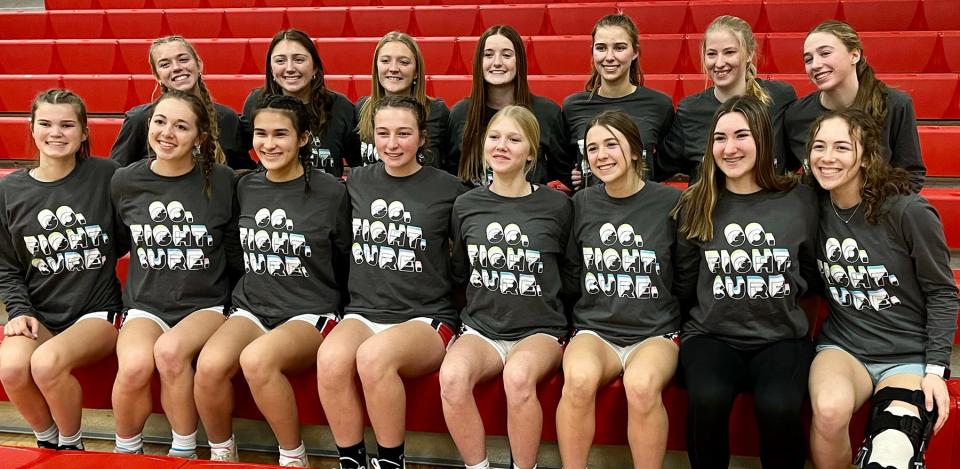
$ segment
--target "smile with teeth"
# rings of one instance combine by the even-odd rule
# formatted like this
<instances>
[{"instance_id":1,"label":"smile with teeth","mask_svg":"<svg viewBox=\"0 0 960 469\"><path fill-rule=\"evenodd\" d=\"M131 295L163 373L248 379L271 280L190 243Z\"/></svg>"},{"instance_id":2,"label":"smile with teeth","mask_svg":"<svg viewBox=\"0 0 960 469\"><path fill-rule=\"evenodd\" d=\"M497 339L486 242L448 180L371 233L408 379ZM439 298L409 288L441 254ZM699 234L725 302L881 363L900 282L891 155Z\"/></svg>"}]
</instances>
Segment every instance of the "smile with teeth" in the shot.
<instances>
[{"instance_id":1,"label":"smile with teeth","mask_svg":"<svg viewBox=\"0 0 960 469\"><path fill-rule=\"evenodd\" d=\"M182 74L178 75L175 75L172 79L173 82L178 82L183 81L189 78L191 74Z\"/></svg>"},{"instance_id":2,"label":"smile with teeth","mask_svg":"<svg viewBox=\"0 0 960 469\"><path fill-rule=\"evenodd\" d=\"M817 81L823 81L830 75L830 71L821 71L823 72L818 72L814 74L814 79Z\"/></svg>"},{"instance_id":3,"label":"smile with teeth","mask_svg":"<svg viewBox=\"0 0 960 469\"><path fill-rule=\"evenodd\" d=\"M737 163L744 159L744 155L738 155L736 156L725 156L721 159L725 164L729 164L732 165Z\"/></svg>"},{"instance_id":4,"label":"smile with teeth","mask_svg":"<svg viewBox=\"0 0 960 469\"><path fill-rule=\"evenodd\" d=\"M616 166L616 162L612 162L608 163L598 164L597 167L598 170L605 171L611 169Z\"/></svg>"},{"instance_id":5,"label":"smile with teeth","mask_svg":"<svg viewBox=\"0 0 960 469\"><path fill-rule=\"evenodd\" d=\"M728 77L727 76L731 71L731 69L715 69L714 72L715 77L720 79L724 78Z\"/></svg>"},{"instance_id":6,"label":"smile with teeth","mask_svg":"<svg viewBox=\"0 0 960 469\"><path fill-rule=\"evenodd\" d=\"M818 171L824 176L832 176L838 174L841 170L840 168L824 167L817 167Z\"/></svg>"}]
</instances>

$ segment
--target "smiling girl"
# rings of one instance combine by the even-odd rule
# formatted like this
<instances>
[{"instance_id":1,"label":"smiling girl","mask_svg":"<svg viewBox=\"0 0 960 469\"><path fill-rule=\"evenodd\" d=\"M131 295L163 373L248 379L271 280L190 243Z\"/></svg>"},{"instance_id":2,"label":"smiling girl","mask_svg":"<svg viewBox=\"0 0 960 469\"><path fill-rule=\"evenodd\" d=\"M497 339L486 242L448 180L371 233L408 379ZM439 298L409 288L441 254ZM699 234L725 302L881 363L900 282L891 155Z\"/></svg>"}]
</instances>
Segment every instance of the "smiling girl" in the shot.
<instances>
[{"instance_id":1,"label":"smiling girl","mask_svg":"<svg viewBox=\"0 0 960 469\"><path fill-rule=\"evenodd\" d=\"M683 99L678 105L677 114L665 141L666 154L675 165L670 171L679 171L690 175L692 181L696 180L700 161L703 157L703 149L708 138L707 131L711 123L714 113L721 103L735 96L748 95L758 98L767 105L773 131L775 166L777 173L782 174L786 168L797 169L799 161L784 162L783 125L786 108L796 100L796 94L791 85L784 82L757 78L758 46L749 24L738 17L724 15L716 18L706 29L701 45L701 64L713 87Z\"/></svg>"},{"instance_id":2,"label":"smiling girl","mask_svg":"<svg viewBox=\"0 0 960 469\"><path fill-rule=\"evenodd\" d=\"M484 170L484 150L485 130L494 113L509 105L522 106L531 111L536 118L540 129L540 135L536 150L538 163L527 176L528 180L537 183L559 180L568 185L570 171L573 165L573 154L567 143L567 136L560 107L549 99L534 95L530 91L527 79L527 58L523 40L515 29L507 25L497 25L489 28L479 38L474 56L471 94L454 105L450 114L450 139L448 151L444 161L444 169L475 185L489 184L490 175Z\"/></svg>"},{"instance_id":3,"label":"smiling girl","mask_svg":"<svg viewBox=\"0 0 960 469\"><path fill-rule=\"evenodd\" d=\"M458 261L455 277L468 279L466 306L460 315L464 324L459 337L450 350L440 370L441 395L445 421L467 468L488 468L483 423L472 392L475 386L502 373L507 403L508 436L514 468L536 467L543 417L536 384L559 367L568 325L559 296L561 292L561 269L572 217L571 202L565 195L550 188L528 182L527 177L537 163L535 142L540 140L536 116L521 106L507 106L495 114L487 127L484 148L484 163L492 170L493 179L489 186L481 186L458 198L454 206L455 255Z\"/></svg>"},{"instance_id":4,"label":"smiling girl","mask_svg":"<svg viewBox=\"0 0 960 469\"><path fill-rule=\"evenodd\" d=\"M193 395L194 382L193 362L208 339L225 320L224 304L229 300L228 267L237 272L240 259L234 209L233 170L215 163L221 153L218 142L211 138L211 115L198 97L172 89L160 97L152 108L148 141L157 158L139 161L116 172L111 185L112 198L123 224L130 229L131 257L124 297L127 316L119 335L117 346L118 370L113 390L113 407L116 429L116 452L142 452L142 429L152 407L150 384L154 369L160 373L162 406L173 432L172 456L195 457L198 418Z\"/></svg>"},{"instance_id":5,"label":"smiling girl","mask_svg":"<svg viewBox=\"0 0 960 469\"><path fill-rule=\"evenodd\" d=\"M714 116L702 165L700 180L683 193L673 214L678 220L675 287L682 309L689 309L689 319L683 326L679 361L688 392L687 443L692 468L726 468L729 462L729 417L735 397L742 391L753 391L760 441L760 461L765 468L803 468L806 452L801 416L813 347L807 335L809 322L796 300L818 285L814 256L817 213L816 196L811 188L774 173L772 131L766 105L752 96L738 96L723 103Z\"/></svg>"},{"instance_id":6,"label":"smiling girl","mask_svg":"<svg viewBox=\"0 0 960 469\"><path fill-rule=\"evenodd\" d=\"M817 354L810 371L810 391L813 414L811 445L813 461L820 468L848 468L852 458L848 433L851 417L868 399L872 399L872 418L857 463L867 467L907 468L922 460L923 442L944 425L949 414L949 399L944 379L949 377L950 352L957 321L957 288L951 272L942 224L936 210L924 199L911 193L907 172L890 166L883 157L880 125L862 110L831 111L814 122L808 147L811 172L826 193L822 195L817 255L820 271L826 283L830 310L817 342ZM866 277L855 274L866 265L872 274Z\"/></svg>"},{"instance_id":7,"label":"smiling girl","mask_svg":"<svg viewBox=\"0 0 960 469\"><path fill-rule=\"evenodd\" d=\"M310 117L311 146L312 150L310 164L326 173L339 177L343 176L344 160L351 166L360 166L356 111L353 105L346 97L327 88L324 77L325 72L316 46L306 33L295 29L288 29L276 33L267 50L265 80L264 86L253 90L247 97L243 107L244 120L249 124L253 113L262 98L272 95L284 95L296 97L306 104Z\"/></svg>"},{"instance_id":8,"label":"smiling girl","mask_svg":"<svg viewBox=\"0 0 960 469\"><path fill-rule=\"evenodd\" d=\"M428 143L418 155L422 164L437 167L441 165L441 152L446 146L450 112L443 99L427 97L426 92L425 66L420 49L415 40L405 33L393 31L383 36L375 49L372 76L373 87L371 96L359 98L356 106L360 124L358 128L361 142L361 158L364 165L376 163L379 159L374 142L374 130L372 126L372 111L377 101L384 96L413 96L427 111L427 121Z\"/></svg>"},{"instance_id":9,"label":"smiling girl","mask_svg":"<svg viewBox=\"0 0 960 469\"><path fill-rule=\"evenodd\" d=\"M113 351L117 336L115 323L119 323L121 306L119 284L115 274L115 261L126 250L109 196L110 180L117 168L116 162L91 157L86 109L82 100L71 91L52 89L37 95L31 107L30 130L38 152L38 164L33 168L20 170L0 180L0 297L5 306L8 317L0 350L0 380L11 402L36 434L38 447L82 450L81 432L82 392L79 382L71 375L73 369L96 362Z\"/></svg>"},{"instance_id":10,"label":"smiling girl","mask_svg":"<svg viewBox=\"0 0 960 469\"><path fill-rule=\"evenodd\" d=\"M571 148L579 153L577 169L573 176L573 184L578 188L595 183L589 172L590 168L587 159L583 156L584 146L582 140L586 132L587 124L593 117L606 110L617 109L629 114L640 131L644 147L642 152L650 178L660 179L659 175L655 174L655 163L662 157L658 154L662 139L666 136L674 116L672 100L667 95L644 86L643 73L640 66L640 51L638 34L636 26L629 16L619 13L605 16L598 20L593 30L591 46L593 69L584 91L571 94L563 101L563 113Z\"/></svg>"},{"instance_id":11,"label":"smiling girl","mask_svg":"<svg viewBox=\"0 0 960 469\"><path fill-rule=\"evenodd\" d=\"M249 138L235 110L213 101L202 76L203 70L203 63L193 46L183 37L174 35L155 39L150 47L148 56L153 74L162 93L172 90L176 90L193 95L201 99L209 114L216 117L211 126L211 137L219 142L226 164L236 169L254 168L255 164L248 155L249 145ZM148 121L152 113L152 102L134 107L127 112L119 133L111 151L110 157L124 166L148 157L153 157L152 148L147 141Z\"/></svg>"},{"instance_id":12,"label":"smiling girl","mask_svg":"<svg viewBox=\"0 0 960 469\"><path fill-rule=\"evenodd\" d=\"M233 291L231 316L205 345L198 359L194 390L198 408L211 448L211 461L237 461L237 449L232 432L233 390L231 380L241 368L256 402L278 440L281 466L308 467L306 450L301 439L294 391L285 374L315 366L317 348L336 323L341 306L341 290L345 285L350 237L350 206L345 187L339 181L308 164L310 154L309 115L305 105L294 97L269 95L253 115L253 144L264 170L246 175L238 181L239 228L246 272Z\"/></svg>"},{"instance_id":13,"label":"smiling girl","mask_svg":"<svg viewBox=\"0 0 960 469\"><path fill-rule=\"evenodd\" d=\"M790 151L797 162L802 160L808 173L805 151L811 125L817 117L831 110L854 108L863 110L883 125L882 139L884 159L890 162L891 166L905 169L910 175L911 188L918 192L924 183L926 171L922 158L913 103L908 94L889 87L875 76L875 71L868 63L859 35L849 24L834 20L828 20L813 28L804 41L803 58L807 75L818 89L789 107L785 122Z\"/></svg>"}]
</instances>

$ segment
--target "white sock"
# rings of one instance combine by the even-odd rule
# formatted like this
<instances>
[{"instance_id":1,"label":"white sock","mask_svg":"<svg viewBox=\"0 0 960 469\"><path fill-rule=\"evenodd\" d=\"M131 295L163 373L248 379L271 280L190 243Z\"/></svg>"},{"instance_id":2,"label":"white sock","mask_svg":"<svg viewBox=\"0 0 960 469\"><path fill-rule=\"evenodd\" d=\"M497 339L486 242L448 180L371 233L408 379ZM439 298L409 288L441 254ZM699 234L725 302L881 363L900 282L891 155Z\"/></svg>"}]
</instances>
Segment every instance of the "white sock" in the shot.
<instances>
[{"instance_id":1,"label":"white sock","mask_svg":"<svg viewBox=\"0 0 960 469\"><path fill-rule=\"evenodd\" d=\"M219 443L208 441L212 453L216 452L221 454L233 452L235 445L235 440L234 435L230 435L232 436L223 442Z\"/></svg>"},{"instance_id":2,"label":"white sock","mask_svg":"<svg viewBox=\"0 0 960 469\"><path fill-rule=\"evenodd\" d=\"M465 469L490 469L490 466L489 459L487 458L478 463L474 465L466 465L465 463Z\"/></svg>"},{"instance_id":3,"label":"white sock","mask_svg":"<svg viewBox=\"0 0 960 469\"><path fill-rule=\"evenodd\" d=\"M515 463L513 463L512 469L522 469ZM537 464L535 463L532 467L531 469L537 469Z\"/></svg>"},{"instance_id":4,"label":"white sock","mask_svg":"<svg viewBox=\"0 0 960 469\"><path fill-rule=\"evenodd\" d=\"M78 430L76 434L71 436L65 436L59 433L58 445L62 447L65 446L69 446L82 448L82 432Z\"/></svg>"},{"instance_id":5,"label":"white sock","mask_svg":"<svg viewBox=\"0 0 960 469\"><path fill-rule=\"evenodd\" d=\"M142 451L143 446L142 437L142 433L139 433L129 438L123 438L117 435L115 439L115 453L137 453Z\"/></svg>"},{"instance_id":6,"label":"white sock","mask_svg":"<svg viewBox=\"0 0 960 469\"><path fill-rule=\"evenodd\" d=\"M891 467L899 469L909 469L909 462L914 453L914 448L907 435L898 430L890 429L880 432L872 441L872 450L869 463L877 463L882 467ZM919 418L919 414L912 409L891 405L886 408L885 412L898 416L909 416Z\"/></svg>"},{"instance_id":7,"label":"white sock","mask_svg":"<svg viewBox=\"0 0 960 469\"><path fill-rule=\"evenodd\" d=\"M173 431L172 432L172 441L170 450L168 454L174 457L184 457L188 458L195 457L196 453L196 440L197 430L188 435L180 435Z\"/></svg>"},{"instance_id":8,"label":"white sock","mask_svg":"<svg viewBox=\"0 0 960 469\"><path fill-rule=\"evenodd\" d=\"M300 445L296 449L289 450L279 447L279 464L282 466L287 465L294 461L306 462L306 449L304 443L301 441Z\"/></svg>"},{"instance_id":9,"label":"white sock","mask_svg":"<svg viewBox=\"0 0 960 469\"><path fill-rule=\"evenodd\" d=\"M54 423L47 429L41 432L34 432L37 440L49 443L58 443L58 426Z\"/></svg>"}]
</instances>

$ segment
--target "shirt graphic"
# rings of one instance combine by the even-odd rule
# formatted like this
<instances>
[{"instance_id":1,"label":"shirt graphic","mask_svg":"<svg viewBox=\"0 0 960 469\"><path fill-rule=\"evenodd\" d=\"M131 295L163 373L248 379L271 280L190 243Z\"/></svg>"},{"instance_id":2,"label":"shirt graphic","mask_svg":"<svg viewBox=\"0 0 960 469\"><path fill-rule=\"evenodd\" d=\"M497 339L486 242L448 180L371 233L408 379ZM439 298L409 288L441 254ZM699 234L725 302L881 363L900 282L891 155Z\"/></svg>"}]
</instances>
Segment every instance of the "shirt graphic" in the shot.
<instances>
[{"instance_id":1,"label":"shirt graphic","mask_svg":"<svg viewBox=\"0 0 960 469\"><path fill-rule=\"evenodd\" d=\"M542 296L542 290L534 274L543 272L540 250L530 248L528 235L523 234L518 224L508 224L504 226L498 222L492 222L486 226L486 240L491 244L467 244L467 253L471 268L469 283L476 288L483 288L506 295L533 296Z\"/></svg>"},{"instance_id":2,"label":"shirt graphic","mask_svg":"<svg viewBox=\"0 0 960 469\"><path fill-rule=\"evenodd\" d=\"M585 293L591 295L603 294L607 296L616 296L621 298L654 299L659 298L659 292L652 277L660 277L661 267L655 251L643 248L643 239L630 224L622 224L617 228L611 223L604 223L599 230L600 239L603 246L582 246L584 273L583 283Z\"/></svg>"},{"instance_id":3,"label":"shirt graphic","mask_svg":"<svg viewBox=\"0 0 960 469\"><path fill-rule=\"evenodd\" d=\"M871 309L877 312L900 304L900 299L886 291L885 287L900 285L896 275L888 271L885 265L870 265L869 256L866 250L860 249L858 241L853 238L838 239L830 237L825 243L826 261L817 260L818 268L826 283L833 301L843 306L851 306L858 310Z\"/></svg>"},{"instance_id":4,"label":"shirt graphic","mask_svg":"<svg viewBox=\"0 0 960 469\"><path fill-rule=\"evenodd\" d=\"M295 221L288 217L284 209L271 210L264 207L255 212L254 220L257 228L240 227L239 231L241 246L244 251L244 262L245 272L261 275L310 277L301 256L311 258L312 252L303 234L294 232Z\"/></svg>"},{"instance_id":5,"label":"shirt graphic","mask_svg":"<svg viewBox=\"0 0 960 469\"><path fill-rule=\"evenodd\" d=\"M89 224L83 214L66 205L62 205L54 210L45 207L37 214L37 220L43 232L22 237L26 248L32 255L31 266L45 276L56 274L65 271L69 272L101 269L107 257L100 251L99 246L106 244L109 239L98 224Z\"/></svg>"},{"instance_id":6,"label":"shirt graphic","mask_svg":"<svg viewBox=\"0 0 960 469\"><path fill-rule=\"evenodd\" d=\"M417 258L417 253L427 250L427 241L420 226L411 225L413 214L406 210L403 201L387 201L383 199L376 199L371 203L370 212L373 219L353 218L352 223L353 241L351 250L353 262L359 265L365 263L383 270L392 270L404 272L422 272L422 262Z\"/></svg>"},{"instance_id":7,"label":"shirt graphic","mask_svg":"<svg viewBox=\"0 0 960 469\"><path fill-rule=\"evenodd\" d=\"M172 201L166 204L160 201L152 201L148 207L149 215L154 224L130 224L133 245L136 246L135 253L142 269L161 270L204 270L209 267L210 261L201 248L213 246L213 236L204 224L195 224L192 212L185 209L180 201Z\"/></svg>"},{"instance_id":8,"label":"shirt graphic","mask_svg":"<svg viewBox=\"0 0 960 469\"><path fill-rule=\"evenodd\" d=\"M714 300L728 298L734 299L781 298L790 294L791 288L784 275L791 265L790 250L776 247L776 240L772 233L767 232L760 223L754 222L743 227L736 223L730 223L723 229L725 240L731 249L711 250L704 251L704 256L708 270L715 275L712 288Z\"/></svg>"}]
</instances>

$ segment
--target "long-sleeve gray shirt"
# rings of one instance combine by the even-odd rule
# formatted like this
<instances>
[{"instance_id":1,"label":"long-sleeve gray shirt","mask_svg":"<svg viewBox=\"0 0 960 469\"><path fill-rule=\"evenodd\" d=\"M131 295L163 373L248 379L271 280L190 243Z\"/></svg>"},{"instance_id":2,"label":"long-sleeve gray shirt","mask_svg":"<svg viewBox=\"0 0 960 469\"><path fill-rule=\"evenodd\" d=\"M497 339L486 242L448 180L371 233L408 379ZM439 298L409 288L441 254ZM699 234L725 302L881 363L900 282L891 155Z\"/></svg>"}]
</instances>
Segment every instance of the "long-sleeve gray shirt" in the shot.
<instances>
[{"instance_id":1,"label":"long-sleeve gray shirt","mask_svg":"<svg viewBox=\"0 0 960 469\"><path fill-rule=\"evenodd\" d=\"M78 163L72 172L58 181L43 183L30 176L26 168L0 179L0 296L6 307L9 319L24 316L34 317L51 330L60 330L69 326L83 314L98 311L117 311L121 310L120 287L115 272L115 263L125 246L121 239L126 234L117 222L109 193L110 181L117 168L117 163L101 159L88 159Z\"/></svg>"},{"instance_id":2,"label":"long-sleeve gray shirt","mask_svg":"<svg viewBox=\"0 0 960 469\"><path fill-rule=\"evenodd\" d=\"M124 293L124 306L152 313L172 325L198 309L225 305L229 299L227 268L240 261L234 199L234 172L227 166L215 165L211 177L211 197L204 194L202 169L198 166L184 175L172 177L158 175L149 168L154 159L146 159L117 170L111 184L112 200L123 223L129 229L131 257Z\"/></svg>"},{"instance_id":3,"label":"long-sleeve gray shirt","mask_svg":"<svg viewBox=\"0 0 960 469\"><path fill-rule=\"evenodd\" d=\"M315 168L310 168L310 192L304 192L304 177L284 182L271 182L263 171L252 173L241 178L236 188L239 205L239 236L245 272L233 291L233 304L255 315L271 327L275 327L287 319L302 314L338 313L341 309L341 292L346 288L347 257L351 241L350 204L345 185L339 181Z\"/></svg>"},{"instance_id":4,"label":"long-sleeve gray shirt","mask_svg":"<svg viewBox=\"0 0 960 469\"><path fill-rule=\"evenodd\" d=\"M863 206L835 211L828 195L820 196L821 207L817 254L819 271L823 275L830 312L818 339L820 343L839 345L863 361L887 363L914 362L949 366L951 348L957 325L958 302L956 285L949 265L950 257L939 216L926 200L914 194L895 196L885 204L886 212L876 226L866 223Z\"/></svg>"},{"instance_id":5,"label":"long-sleeve gray shirt","mask_svg":"<svg viewBox=\"0 0 960 469\"><path fill-rule=\"evenodd\" d=\"M689 319L683 326L683 336L710 335L741 349L757 348L780 340L804 337L808 332L808 318L795 300L819 284L815 255L818 206L814 189L805 185L798 185L788 192L761 191L751 194L736 194L723 189L713 212L713 238L708 242L687 239L685 235L679 235L675 280L677 293L683 303L693 303ZM696 302L688 301L695 295Z\"/></svg>"},{"instance_id":6,"label":"long-sleeve gray shirt","mask_svg":"<svg viewBox=\"0 0 960 469\"><path fill-rule=\"evenodd\" d=\"M678 331L680 327L680 311L673 293L673 253L676 247L676 222L669 216L681 194L678 189L648 181L640 191L630 197L616 198L609 196L603 186L594 186L579 192L573 197L574 218L570 241L567 247L568 261L576 273L581 296L574 309L573 320L575 328L595 331L611 342L623 346L637 343L649 337Z\"/></svg>"}]
</instances>

